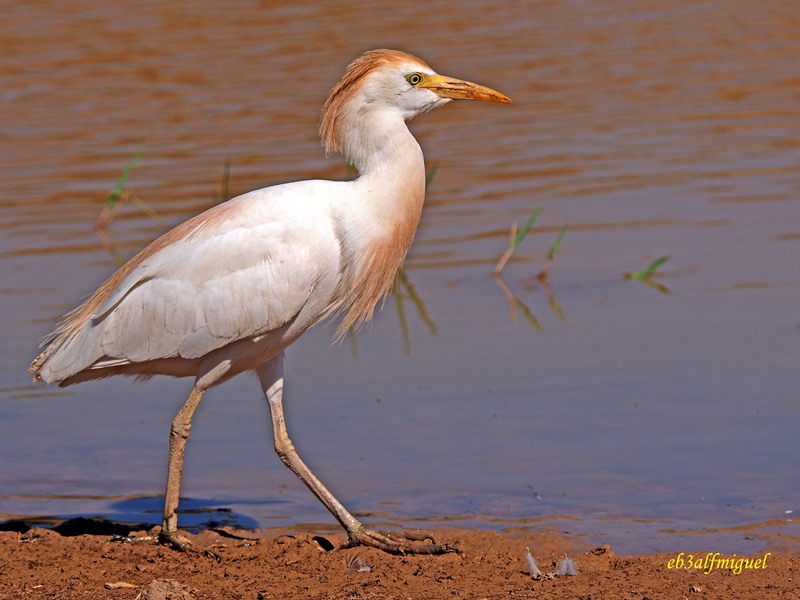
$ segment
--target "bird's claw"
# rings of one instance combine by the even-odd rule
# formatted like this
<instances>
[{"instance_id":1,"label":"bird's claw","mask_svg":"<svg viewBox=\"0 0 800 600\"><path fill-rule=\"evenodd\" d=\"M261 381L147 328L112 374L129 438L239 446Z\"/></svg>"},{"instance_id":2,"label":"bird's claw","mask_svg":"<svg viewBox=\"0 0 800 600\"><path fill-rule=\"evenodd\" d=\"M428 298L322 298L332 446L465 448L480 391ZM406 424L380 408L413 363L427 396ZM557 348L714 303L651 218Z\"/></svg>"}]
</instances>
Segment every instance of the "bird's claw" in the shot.
<instances>
[{"instance_id":1,"label":"bird's claw","mask_svg":"<svg viewBox=\"0 0 800 600\"><path fill-rule=\"evenodd\" d=\"M190 550L192 546L191 540L187 537L177 532L168 532L162 529L159 533L158 538L159 543L180 552L186 552Z\"/></svg>"},{"instance_id":2,"label":"bird's claw","mask_svg":"<svg viewBox=\"0 0 800 600\"><path fill-rule=\"evenodd\" d=\"M450 553L461 553L457 547L449 544L437 544L433 538L427 533L422 531L406 531L389 533L363 528L350 533L348 541L343 547L347 548L360 545L377 548L391 554L403 555L410 554L436 555Z\"/></svg>"}]
</instances>

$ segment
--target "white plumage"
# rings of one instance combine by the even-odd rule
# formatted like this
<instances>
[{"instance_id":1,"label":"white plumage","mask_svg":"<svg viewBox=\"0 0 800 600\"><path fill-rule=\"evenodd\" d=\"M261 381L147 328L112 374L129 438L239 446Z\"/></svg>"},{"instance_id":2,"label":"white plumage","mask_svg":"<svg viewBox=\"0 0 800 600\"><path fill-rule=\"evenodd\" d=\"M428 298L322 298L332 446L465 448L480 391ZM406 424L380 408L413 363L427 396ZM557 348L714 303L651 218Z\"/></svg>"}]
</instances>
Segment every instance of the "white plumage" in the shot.
<instances>
[{"instance_id":1,"label":"white plumage","mask_svg":"<svg viewBox=\"0 0 800 600\"><path fill-rule=\"evenodd\" d=\"M132 259L135 268L123 267L127 273L92 310L88 318L65 320L70 329L57 331L54 343L60 344L39 369L39 376L46 381L73 382L120 373L140 372L138 363L167 358L194 361L237 340L246 340L269 333L294 320L293 325L286 333L289 343L333 307L342 259L334 229L333 204L348 197L341 182L308 181L282 185L245 194L210 210L182 225L184 235L178 239L170 232L164 236L166 244L142 260ZM149 374L175 374L176 363L147 365ZM94 296L83 306L92 306Z\"/></svg>"},{"instance_id":2,"label":"white plumage","mask_svg":"<svg viewBox=\"0 0 800 600\"><path fill-rule=\"evenodd\" d=\"M160 237L124 265L80 306L64 317L30 367L37 379L66 385L117 374L148 376L159 374L196 377L192 392L173 422L162 540L182 550L187 542L177 531L177 509L184 448L194 411L206 389L246 370L256 370L271 411L276 450L283 461L302 479L347 530L351 544L369 544L391 552L447 552L453 547L431 543L419 544L364 528L313 475L300 459L286 433L282 407L283 350L312 325L336 313L341 314L340 334L370 319L377 303L389 290L416 231L424 202L425 172L422 151L404 121L453 99L511 102L502 94L475 84L441 76L416 57L397 51L376 49L354 60L324 105L320 130L327 152L342 152L360 175L354 182L304 181L249 192L196 216Z\"/></svg>"}]
</instances>

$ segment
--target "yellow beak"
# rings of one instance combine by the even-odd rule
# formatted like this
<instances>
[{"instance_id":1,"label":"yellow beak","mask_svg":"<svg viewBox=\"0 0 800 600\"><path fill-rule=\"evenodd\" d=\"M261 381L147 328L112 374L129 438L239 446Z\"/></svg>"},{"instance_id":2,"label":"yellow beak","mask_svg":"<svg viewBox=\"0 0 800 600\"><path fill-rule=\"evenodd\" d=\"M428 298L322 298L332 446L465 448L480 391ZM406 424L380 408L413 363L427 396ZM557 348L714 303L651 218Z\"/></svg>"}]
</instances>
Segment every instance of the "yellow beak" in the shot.
<instances>
[{"instance_id":1,"label":"yellow beak","mask_svg":"<svg viewBox=\"0 0 800 600\"><path fill-rule=\"evenodd\" d=\"M490 88L470 82L436 74L437 75L424 75L422 80L417 85L417 87L431 90L439 96L445 98L484 101L506 103L512 103L511 99L499 92Z\"/></svg>"}]
</instances>

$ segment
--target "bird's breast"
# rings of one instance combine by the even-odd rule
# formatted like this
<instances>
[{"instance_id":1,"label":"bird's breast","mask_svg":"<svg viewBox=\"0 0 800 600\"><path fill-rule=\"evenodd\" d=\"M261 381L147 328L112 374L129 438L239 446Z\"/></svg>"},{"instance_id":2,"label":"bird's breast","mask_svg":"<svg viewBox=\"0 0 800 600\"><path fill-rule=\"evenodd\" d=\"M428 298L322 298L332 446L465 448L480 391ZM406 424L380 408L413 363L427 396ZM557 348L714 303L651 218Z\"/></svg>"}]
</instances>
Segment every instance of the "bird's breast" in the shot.
<instances>
[{"instance_id":1,"label":"bird's breast","mask_svg":"<svg viewBox=\"0 0 800 600\"><path fill-rule=\"evenodd\" d=\"M341 334L368 321L372 317L375 307L391 289L396 274L407 254L419 224L424 200L424 182L415 181L413 177L404 185L395 187L391 195L379 189L372 188L365 206L361 206L359 218L350 223L349 230L341 236L343 264L351 273L352 283L343 300L345 314L339 330Z\"/></svg>"}]
</instances>

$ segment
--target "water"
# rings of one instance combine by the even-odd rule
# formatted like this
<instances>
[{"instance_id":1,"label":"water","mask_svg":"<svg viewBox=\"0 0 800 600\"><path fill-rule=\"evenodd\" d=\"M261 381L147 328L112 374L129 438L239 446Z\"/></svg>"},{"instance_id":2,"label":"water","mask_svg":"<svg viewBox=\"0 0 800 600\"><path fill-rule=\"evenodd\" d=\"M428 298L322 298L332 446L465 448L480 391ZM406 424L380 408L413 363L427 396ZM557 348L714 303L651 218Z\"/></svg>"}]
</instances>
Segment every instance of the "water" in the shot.
<instances>
[{"instance_id":1,"label":"water","mask_svg":"<svg viewBox=\"0 0 800 600\"><path fill-rule=\"evenodd\" d=\"M119 378L60 390L31 384L25 368L56 319L158 233L218 201L227 159L234 193L288 180L346 176L342 160L324 158L315 132L319 108L348 61L367 48L396 47L417 54L444 73L490 85L514 98L511 107L457 102L411 124L436 172L406 274L434 326L425 322L406 291L401 307L391 298L372 326L352 343L330 346L333 326L313 330L291 348L287 370L287 417L292 438L309 464L348 506L378 523L440 523L525 530L550 528L629 552L705 549L735 553L777 547L798 533L798 388L800 204L800 81L795 67L800 49L800 9L792 2L500 2L488 12L481 2L321 7L244 3L171 3L168 7L86 0L64 4L26 3L5 7L0 38L0 179L0 297L5 343L0 346L0 517L95 516L158 523L169 425L191 382L157 379L141 385ZM266 409L254 379L244 375L209 393L197 413L187 455L183 492L187 526L215 520L264 527L333 522L328 514L273 454ZM104 201L128 160L143 148L126 188L160 215L156 222L130 202L110 224L107 248L93 227ZM489 273L505 248L512 222L523 223L539 204L543 213L502 274L519 303L512 319L506 295ZM562 223L569 226L550 278L555 305L536 276ZM658 281L669 294L621 276L671 253Z\"/></svg>"}]
</instances>

